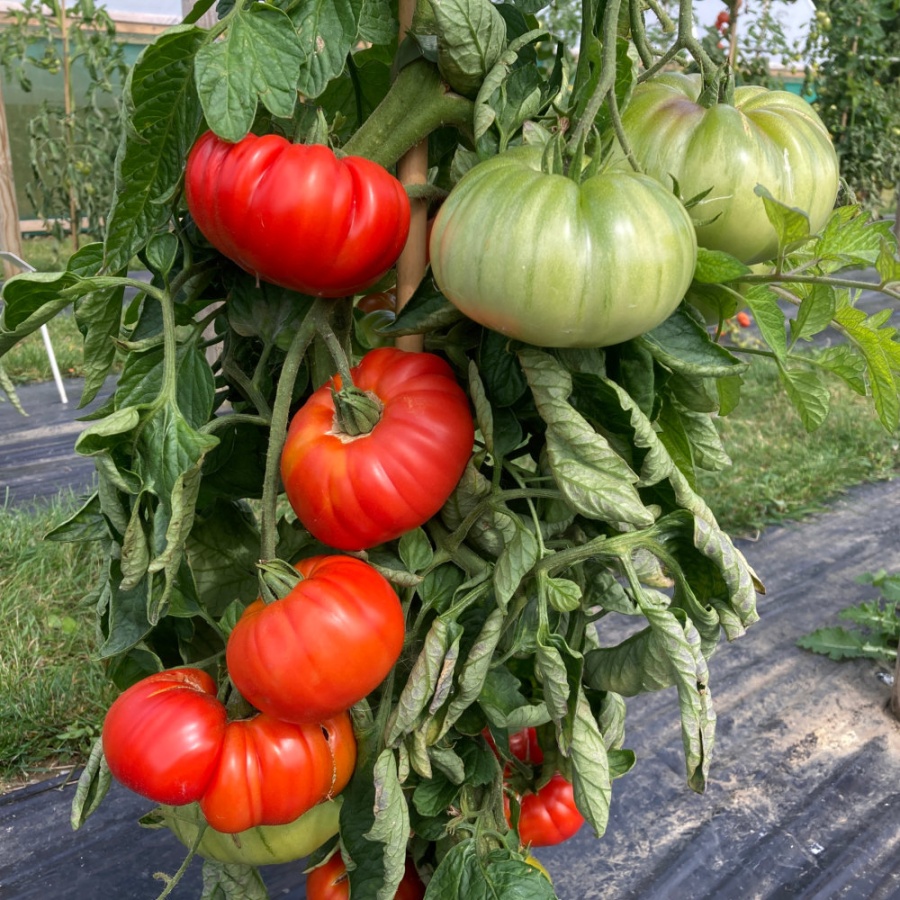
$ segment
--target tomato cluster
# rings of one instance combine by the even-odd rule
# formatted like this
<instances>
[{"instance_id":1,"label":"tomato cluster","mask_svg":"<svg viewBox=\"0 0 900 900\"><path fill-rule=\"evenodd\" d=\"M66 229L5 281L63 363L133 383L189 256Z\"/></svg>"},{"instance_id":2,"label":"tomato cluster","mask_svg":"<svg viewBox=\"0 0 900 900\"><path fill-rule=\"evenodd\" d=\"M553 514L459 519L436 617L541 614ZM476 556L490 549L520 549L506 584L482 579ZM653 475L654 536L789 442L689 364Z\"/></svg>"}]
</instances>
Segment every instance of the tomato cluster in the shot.
<instances>
[{"instance_id":1,"label":"tomato cluster","mask_svg":"<svg viewBox=\"0 0 900 900\"><path fill-rule=\"evenodd\" d=\"M286 824L343 790L352 774L356 759L356 744L349 716L345 711L319 723L296 724L283 722L261 713L247 719L227 721L226 708L217 697L217 684L204 670L177 668L151 675L126 690L114 701L105 718L102 736L104 754L112 774L129 789L156 802L175 806L198 802L208 824L221 833L237 833L256 826Z\"/></svg>"},{"instance_id":2,"label":"tomato cluster","mask_svg":"<svg viewBox=\"0 0 900 900\"><path fill-rule=\"evenodd\" d=\"M556 845L574 836L584 823L584 818L577 808L572 784L558 772L553 772L549 780L539 787L521 790L517 779L512 778L512 766L506 765L504 772L506 787L504 798L504 808L508 823L512 824L512 798L518 803L519 811L517 827L520 841L524 847L535 847ZM511 755L528 766L539 767L544 763L544 756L535 727L527 727L510 735L508 744ZM496 751L492 736L486 731L487 738Z\"/></svg>"}]
</instances>

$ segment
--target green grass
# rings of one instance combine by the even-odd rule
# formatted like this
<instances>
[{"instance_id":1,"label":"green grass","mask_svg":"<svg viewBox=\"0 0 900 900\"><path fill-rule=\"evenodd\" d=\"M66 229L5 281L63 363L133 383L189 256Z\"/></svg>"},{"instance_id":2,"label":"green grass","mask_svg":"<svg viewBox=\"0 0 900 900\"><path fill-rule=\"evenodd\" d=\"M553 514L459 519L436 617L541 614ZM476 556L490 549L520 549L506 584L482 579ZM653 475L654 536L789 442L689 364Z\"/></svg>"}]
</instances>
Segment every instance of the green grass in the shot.
<instances>
[{"instance_id":1,"label":"green grass","mask_svg":"<svg viewBox=\"0 0 900 900\"><path fill-rule=\"evenodd\" d=\"M23 340L0 359L0 364L15 384L52 380L53 376L49 360L40 331L36 331ZM70 309L59 314L47 324L55 357L63 378L81 377L84 373L84 362L82 338Z\"/></svg>"},{"instance_id":2,"label":"green grass","mask_svg":"<svg viewBox=\"0 0 900 900\"><path fill-rule=\"evenodd\" d=\"M4 636L0 647L0 792L28 781L57 774L61 768L82 762L98 732L106 708L114 695L100 663L93 658L98 645L95 612L81 603L95 582L100 562L96 545L79 546L40 540L45 533L65 518L78 502L70 495L63 495L52 503L29 509L0 507L0 627Z\"/></svg>"},{"instance_id":3,"label":"green grass","mask_svg":"<svg viewBox=\"0 0 900 900\"><path fill-rule=\"evenodd\" d=\"M73 243L69 237L61 242L51 236L37 236L22 240L22 259L39 271L61 271L65 268L67 260L74 250ZM92 238L82 236L80 245L91 242Z\"/></svg>"},{"instance_id":4,"label":"green grass","mask_svg":"<svg viewBox=\"0 0 900 900\"><path fill-rule=\"evenodd\" d=\"M725 471L700 476L699 488L725 530L734 535L753 535L768 525L802 517L822 510L827 502L854 485L889 478L900 470L900 437L887 433L877 420L870 400L860 397L835 379L828 385L832 395L831 410L825 423L815 432L807 434L779 384L774 364L757 356L743 388L741 405L730 415L717 421L733 466Z\"/></svg>"}]
</instances>

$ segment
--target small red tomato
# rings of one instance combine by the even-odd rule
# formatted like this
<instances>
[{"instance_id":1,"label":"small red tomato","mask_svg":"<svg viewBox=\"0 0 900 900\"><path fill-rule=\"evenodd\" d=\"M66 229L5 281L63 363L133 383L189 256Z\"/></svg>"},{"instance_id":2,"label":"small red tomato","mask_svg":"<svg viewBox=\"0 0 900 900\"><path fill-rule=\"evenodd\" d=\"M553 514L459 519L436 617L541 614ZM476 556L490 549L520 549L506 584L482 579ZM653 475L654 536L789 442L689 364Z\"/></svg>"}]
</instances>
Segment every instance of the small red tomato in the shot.
<instances>
[{"instance_id":1,"label":"small red tomato","mask_svg":"<svg viewBox=\"0 0 900 900\"><path fill-rule=\"evenodd\" d=\"M326 545L343 550L364 550L395 538L421 525L438 512L457 485L473 450L474 426L468 400L447 362L434 354L383 347L369 351L351 372L354 388L373 399L380 412L371 431L358 434L346 433L337 422L333 389L342 389L339 375L314 393L292 419L281 457L281 474L288 499L301 524Z\"/></svg>"},{"instance_id":2,"label":"small red tomato","mask_svg":"<svg viewBox=\"0 0 900 900\"><path fill-rule=\"evenodd\" d=\"M520 797L520 814L518 826L520 840L523 845L537 847L559 844L575 835L584 823L584 818L575 805L573 787L561 774L556 773L547 784L535 793L526 793ZM510 821L509 799L505 795L504 800L507 821Z\"/></svg>"},{"instance_id":3,"label":"small red tomato","mask_svg":"<svg viewBox=\"0 0 900 900\"><path fill-rule=\"evenodd\" d=\"M509 748L513 755L518 759L533 765L540 765L544 760L543 752L538 741L537 732L534 727L527 727L511 735L509 739Z\"/></svg>"},{"instance_id":4,"label":"small red tomato","mask_svg":"<svg viewBox=\"0 0 900 900\"><path fill-rule=\"evenodd\" d=\"M347 709L380 685L400 655L405 635L405 620L400 602L389 582L372 566L353 557L336 555L307 558L295 565L302 578L286 597L266 605L261 599L247 607L229 637L226 652L227 668L237 689L256 708L276 718L292 722L320 722Z\"/></svg>"},{"instance_id":5,"label":"small red tomato","mask_svg":"<svg viewBox=\"0 0 900 900\"><path fill-rule=\"evenodd\" d=\"M752 323L751 317L745 312L742 311L737 313L737 321L740 326L745 328L750 326Z\"/></svg>"},{"instance_id":6,"label":"small red tomato","mask_svg":"<svg viewBox=\"0 0 900 900\"><path fill-rule=\"evenodd\" d=\"M350 887L345 865L340 852L335 852L328 860L308 873L305 887L307 900L347 900L350 896ZM425 886L421 880L411 859L407 858L406 870L395 895L395 900L423 900L425 893Z\"/></svg>"},{"instance_id":7,"label":"small red tomato","mask_svg":"<svg viewBox=\"0 0 900 900\"><path fill-rule=\"evenodd\" d=\"M290 823L319 803L337 793L347 784L355 763L356 744L348 714L343 713L332 721L301 725L282 722L262 713L250 719L230 722L226 729L222 753L216 770L200 802L200 807L209 824L219 832L236 833L262 825L282 825Z\"/></svg>"},{"instance_id":8,"label":"small red tomato","mask_svg":"<svg viewBox=\"0 0 900 900\"><path fill-rule=\"evenodd\" d=\"M131 686L114 701L105 718L102 734L103 752L113 776L132 791L159 803L170 805L183 805L200 799L214 773L221 751L226 728L226 709L216 696L216 683L206 672L192 668L176 668L152 675Z\"/></svg>"},{"instance_id":9,"label":"small red tomato","mask_svg":"<svg viewBox=\"0 0 900 900\"><path fill-rule=\"evenodd\" d=\"M378 310L384 310L396 312L397 304L397 298L395 290L385 291L368 294L361 298L356 305L361 312L368 313Z\"/></svg>"}]
</instances>

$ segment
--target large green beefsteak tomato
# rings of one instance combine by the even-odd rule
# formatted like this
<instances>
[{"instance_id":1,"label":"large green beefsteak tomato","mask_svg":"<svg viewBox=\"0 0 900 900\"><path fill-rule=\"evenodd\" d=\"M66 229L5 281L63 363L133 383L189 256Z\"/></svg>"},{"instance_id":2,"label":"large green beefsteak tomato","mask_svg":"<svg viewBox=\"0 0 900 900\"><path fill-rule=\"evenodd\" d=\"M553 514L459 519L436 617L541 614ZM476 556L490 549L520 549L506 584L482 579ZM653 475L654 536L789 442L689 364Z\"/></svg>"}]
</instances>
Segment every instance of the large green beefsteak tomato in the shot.
<instances>
[{"instance_id":1,"label":"large green beefsteak tomato","mask_svg":"<svg viewBox=\"0 0 900 900\"><path fill-rule=\"evenodd\" d=\"M748 264L771 259L778 250L777 235L766 214L763 199L754 191L759 184L777 200L806 213L813 233L822 228L835 203L839 182L838 161L828 132L810 104L793 93L742 85L734 91L734 105L719 103L705 109L698 101L701 89L700 77L669 72L639 85L623 115L624 129L641 169L669 187L676 178L682 198L692 198L706 191L710 192L690 210L701 247L728 252Z\"/></svg>"},{"instance_id":2,"label":"large green beefsteak tomato","mask_svg":"<svg viewBox=\"0 0 900 900\"><path fill-rule=\"evenodd\" d=\"M571 178L542 171L542 150L526 146L517 147L477 165L457 183L436 217L430 241L430 254L435 280L445 296L465 314L482 325L525 342L546 347L598 347L619 343L644 333L664 321L678 305L692 279L696 261L696 239L689 215L673 194L649 177L623 172L602 172L579 183Z\"/></svg>"}]
</instances>

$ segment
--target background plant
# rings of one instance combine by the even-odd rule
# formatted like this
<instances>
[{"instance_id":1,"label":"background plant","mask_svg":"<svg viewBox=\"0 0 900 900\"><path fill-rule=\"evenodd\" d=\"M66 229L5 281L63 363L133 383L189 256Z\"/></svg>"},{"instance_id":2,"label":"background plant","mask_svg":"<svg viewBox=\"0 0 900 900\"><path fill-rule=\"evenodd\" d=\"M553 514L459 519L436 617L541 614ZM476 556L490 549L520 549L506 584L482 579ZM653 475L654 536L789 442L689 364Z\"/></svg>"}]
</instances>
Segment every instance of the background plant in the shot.
<instances>
[{"instance_id":1,"label":"background plant","mask_svg":"<svg viewBox=\"0 0 900 900\"><path fill-rule=\"evenodd\" d=\"M48 230L60 240L69 231L77 250L81 222L92 239L101 239L113 189L114 161L120 134L120 94L127 69L122 46L116 39L115 25L104 8L90 0L80 0L70 5L57 1L24 0L21 6L9 9L0 32L0 59L7 77L15 77L25 91L32 89L28 71L34 66L59 77L61 102L43 100L39 112L28 123L32 178L26 185L26 193ZM86 78L83 92L76 91L76 73Z\"/></svg>"}]
</instances>

